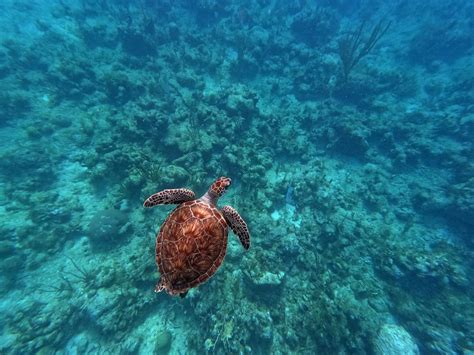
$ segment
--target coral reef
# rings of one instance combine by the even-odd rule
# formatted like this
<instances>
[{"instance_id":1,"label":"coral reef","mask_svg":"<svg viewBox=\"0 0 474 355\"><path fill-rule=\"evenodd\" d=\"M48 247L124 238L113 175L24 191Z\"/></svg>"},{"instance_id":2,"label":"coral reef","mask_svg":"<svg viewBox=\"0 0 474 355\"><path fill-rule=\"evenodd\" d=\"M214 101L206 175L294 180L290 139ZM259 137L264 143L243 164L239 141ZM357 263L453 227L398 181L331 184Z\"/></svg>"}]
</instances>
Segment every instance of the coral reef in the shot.
<instances>
[{"instance_id":1,"label":"coral reef","mask_svg":"<svg viewBox=\"0 0 474 355\"><path fill-rule=\"evenodd\" d=\"M204 0L116 1L64 0L40 2L6 0L0 3L0 84L0 284L0 354L58 353L131 354L217 354L409 353L449 354L473 352L474 330L473 264L474 176L473 154L474 118L472 5L469 1L356 1ZM225 261L215 275L182 299L152 292L158 278L154 246L157 231L173 206L148 211L141 206L144 198L161 189L187 187L199 196L218 175L231 176L234 186L219 204L235 206L249 224L253 244L246 253L231 232Z\"/></svg>"}]
</instances>

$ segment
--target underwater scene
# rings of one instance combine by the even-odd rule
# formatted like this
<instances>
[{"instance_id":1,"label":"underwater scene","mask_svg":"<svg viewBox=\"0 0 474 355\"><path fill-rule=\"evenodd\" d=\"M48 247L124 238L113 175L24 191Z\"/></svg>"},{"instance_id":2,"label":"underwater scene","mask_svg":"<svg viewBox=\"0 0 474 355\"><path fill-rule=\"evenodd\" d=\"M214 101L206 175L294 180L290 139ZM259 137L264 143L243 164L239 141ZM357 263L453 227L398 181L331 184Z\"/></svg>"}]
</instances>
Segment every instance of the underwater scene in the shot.
<instances>
[{"instance_id":1,"label":"underwater scene","mask_svg":"<svg viewBox=\"0 0 474 355\"><path fill-rule=\"evenodd\" d=\"M463 0L1 0L0 13L0 354L474 354L474 1Z\"/></svg>"}]
</instances>

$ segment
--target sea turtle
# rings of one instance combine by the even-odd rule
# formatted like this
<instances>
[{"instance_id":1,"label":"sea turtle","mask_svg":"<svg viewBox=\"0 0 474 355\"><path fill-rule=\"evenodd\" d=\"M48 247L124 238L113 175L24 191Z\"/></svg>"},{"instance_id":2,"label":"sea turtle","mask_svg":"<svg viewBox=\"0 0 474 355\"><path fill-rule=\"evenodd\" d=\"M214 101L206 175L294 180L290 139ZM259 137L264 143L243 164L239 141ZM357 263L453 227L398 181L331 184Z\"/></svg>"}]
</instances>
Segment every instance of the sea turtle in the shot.
<instances>
[{"instance_id":1,"label":"sea turtle","mask_svg":"<svg viewBox=\"0 0 474 355\"><path fill-rule=\"evenodd\" d=\"M155 292L160 292L164 290L169 294L184 297L189 289L195 287L209 279L216 271L221 264L226 253L227 244L228 226L238 236L244 248L248 249L250 245L250 234L245 222L234 208L225 205L220 211L216 205L217 201L231 184L231 179L227 177L220 177L212 184L207 192L197 200L193 191L184 188L174 189L167 189L154 194L145 200L144 207L151 207L162 204L179 204L176 208L170 213L162 225L156 239L156 262L161 276L155 288Z\"/></svg>"}]
</instances>

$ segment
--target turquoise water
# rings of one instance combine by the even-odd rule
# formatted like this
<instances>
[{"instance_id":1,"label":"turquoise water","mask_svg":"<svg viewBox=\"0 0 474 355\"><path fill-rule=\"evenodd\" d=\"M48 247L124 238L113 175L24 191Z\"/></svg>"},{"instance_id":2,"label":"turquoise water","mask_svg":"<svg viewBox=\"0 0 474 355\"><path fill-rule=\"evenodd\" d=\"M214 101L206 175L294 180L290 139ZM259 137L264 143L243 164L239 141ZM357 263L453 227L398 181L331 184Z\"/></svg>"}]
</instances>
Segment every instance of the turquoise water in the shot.
<instances>
[{"instance_id":1,"label":"turquoise water","mask_svg":"<svg viewBox=\"0 0 474 355\"><path fill-rule=\"evenodd\" d=\"M471 1L359 1L207 0L185 1L3 0L0 4L0 354L472 354L474 350L474 257L474 114L473 5ZM160 275L155 263L155 238L172 205L143 209L144 198L163 189L186 187L201 197L218 176L230 176L233 183L218 205L232 205L248 223L252 247L246 252L231 231L224 263L210 280L190 290L184 298L153 292Z\"/></svg>"}]
</instances>

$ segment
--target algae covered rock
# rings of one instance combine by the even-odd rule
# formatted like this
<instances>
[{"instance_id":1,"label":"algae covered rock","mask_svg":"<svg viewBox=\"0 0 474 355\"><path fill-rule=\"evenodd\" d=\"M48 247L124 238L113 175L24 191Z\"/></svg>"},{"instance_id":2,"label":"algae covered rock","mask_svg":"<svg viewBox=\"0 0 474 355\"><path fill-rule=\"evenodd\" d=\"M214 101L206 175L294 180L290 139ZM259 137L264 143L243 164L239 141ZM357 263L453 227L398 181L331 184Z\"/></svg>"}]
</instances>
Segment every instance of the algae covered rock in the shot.
<instances>
[{"instance_id":1,"label":"algae covered rock","mask_svg":"<svg viewBox=\"0 0 474 355\"><path fill-rule=\"evenodd\" d=\"M275 287L280 286L284 277L285 273L281 271L277 273L273 273L267 271L255 277L252 277L253 283L255 285L259 287Z\"/></svg>"},{"instance_id":2,"label":"algae covered rock","mask_svg":"<svg viewBox=\"0 0 474 355\"><path fill-rule=\"evenodd\" d=\"M451 217L460 220L465 223L472 226L474 223L474 176L466 181L456 184L450 188L450 202L447 207L447 211Z\"/></svg>"},{"instance_id":3,"label":"algae covered rock","mask_svg":"<svg viewBox=\"0 0 474 355\"><path fill-rule=\"evenodd\" d=\"M418 347L411 335L402 327L394 324L384 324L381 328L374 343L374 353L382 355L396 355L400 354L409 355L413 355L420 354Z\"/></svg>"},{"instance_id":4,"label":"algae covered rock","mask_svg":"<svg viewBox=\"0 0 474 355\"><path fill-rule=\"evenodd\" d=\"M323 7L313 8L309 6L295 15L291 24L291 31L297 40L305 43L310 46L319 46L328 42L333 34L338 30L339 25L336 14L333 10L328 7Z\"/></svg>"},{"instance_id":5,"label":"algae covered rock","mask_svg":"<svg viewBox=\"0 0 474 355\"><path fill-rule=\"evenodd\" d=\"M228 96L227 103L227 108L230 113L235 114L245 114L252 113L255 109L256 105L255 100L250 99L246 97L244 97L240 95L233 94Z\"/></svg>"},{"instance_id":6,"label":"algae covered rock","mask_svg":"<svg viewBox=\"0 0 474 355\"><path fill-rule=\"evenodd\" d=\"M249 293L249 297L254 299L258 299L267 303L277 302L281 295L283 289L283 285L285 273L281 271L273 273L268 271L262 272L254 270L248 273L244 273L245 276L244 279L248 287L247 290Z\"/></svg>"},{"instance_id":7,"label":"algae covered rock","mask_svg":"<svg viewBox=\"0 0 474 355\"><path fill-rule=\"evenodd\" d=\"M259 98L258 94L254 91L243 85L237 85L232 87L224 105L222 108L231 116L240 116L246 118L250 117L254 115L258 114L258 109L257 105Z\"/></svg>"},{"instance_id":8,"label":"algae covered rock","mask_svg":"<svg viewBox=\"0 0 474 355\"><path fill-rule=\"evenodd\" d=\"M128 230L130 226L126 213L120 210L112 209L107 209L96 212L89 225L88 236L91 243L94 247L100 247L109 246L116 243L123 238L121 238Z\"/></svg>"},{"instance_id":9,"label":"algae covered rock","mask_svg":"<svg viewBox=\"0 0 474 355\"><path fill-rule=\"evenodd\" d=\"M180 185L186 184L190 176L187 170L179 166L175 165L169 165L165 168L160 171L161 174L160 179L163 184L176 184Z\"/></svg>"},{"instance_id":10,"label":"algae covered rock","mask_svg":"<svg viewBox=\"0 0 474 355\"><path fill-rule=\"evenodd\" d=\"M139 297L139 293L138 289L131 287L118 293L117 288L112 287L108 288L101 287L90 291L95 296L82 300L83 304L83 314L99 333L103 335L120 334L125 334L130 327L138 318L145 307L149 306L152 299L144 294Z\"/></svg>"}]
</instances>

